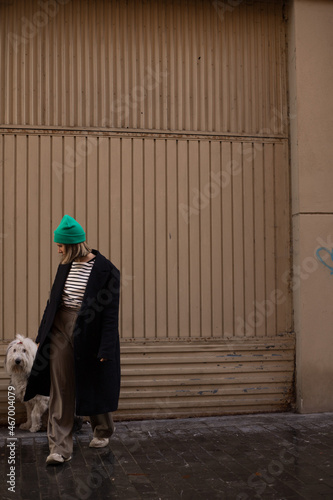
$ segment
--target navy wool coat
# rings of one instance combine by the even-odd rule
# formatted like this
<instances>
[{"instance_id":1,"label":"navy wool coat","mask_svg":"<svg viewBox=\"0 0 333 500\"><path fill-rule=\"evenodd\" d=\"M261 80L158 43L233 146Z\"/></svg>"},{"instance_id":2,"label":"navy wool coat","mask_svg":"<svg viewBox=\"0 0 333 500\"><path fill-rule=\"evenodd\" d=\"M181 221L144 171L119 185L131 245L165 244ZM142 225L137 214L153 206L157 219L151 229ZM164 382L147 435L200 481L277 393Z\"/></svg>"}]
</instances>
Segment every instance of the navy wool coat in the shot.
<instances>
[{"instance_id":1,"label":"navy wool coat","mask_svg":"<svg viewBox=\"0 0 333 500\"><path fill-rule=\"evenodd\" d=\"M92 250L96 257L87 285L81 308L79 312L74 330L74 355L76 398L76 415L97 415L117 410L120 388L120 353L118 323L119 317L119 304L120 274L117 268L107 259L96 250ZM38 394L48 396L50 392L50 337L52 333L52 327L56 313L61 303L63 289L71 264L60 264L57 272L38 332L36 340L39 345L35 360L28 381L24 400L28 401ZM101 362L99 358L104 358L108 361Z\"/></svg>"}]
</instances>

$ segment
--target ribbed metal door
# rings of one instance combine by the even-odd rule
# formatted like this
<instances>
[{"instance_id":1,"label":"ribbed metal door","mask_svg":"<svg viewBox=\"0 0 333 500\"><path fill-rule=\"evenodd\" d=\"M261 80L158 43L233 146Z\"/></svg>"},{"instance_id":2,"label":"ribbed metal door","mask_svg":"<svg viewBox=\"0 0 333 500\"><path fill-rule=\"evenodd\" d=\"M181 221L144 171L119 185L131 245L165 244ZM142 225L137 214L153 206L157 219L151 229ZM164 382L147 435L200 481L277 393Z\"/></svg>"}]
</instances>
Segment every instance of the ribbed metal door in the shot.
<instances>
[{"instance_id":1,"label":"ribbed metal door","mask_svg":"<svg viewBox=\"0 0 333 500\"><path fill-rule=\"evenodd\" d=\"M282 409L291 404L294 363L294 344L289 284L290 256L290 199L286 98L285 29L281 2L242 2L227 10L219 2L193 1L169 2L74 2L62 2L43 26L39 3L14 1L1 6L1 84L0 187L2 195L0 230L2 354L17 331L34 338L58 261L51 234L65 212L75 217L86 227L89 243L110 258L122 271L121 329L123 372L122 396L118 416L129 418L205 414ZM24 39L25 19L36 23L40 17L40 27ZM3 373L1 391L3 413L8 379Z\"/></svg>"}]
</instances>

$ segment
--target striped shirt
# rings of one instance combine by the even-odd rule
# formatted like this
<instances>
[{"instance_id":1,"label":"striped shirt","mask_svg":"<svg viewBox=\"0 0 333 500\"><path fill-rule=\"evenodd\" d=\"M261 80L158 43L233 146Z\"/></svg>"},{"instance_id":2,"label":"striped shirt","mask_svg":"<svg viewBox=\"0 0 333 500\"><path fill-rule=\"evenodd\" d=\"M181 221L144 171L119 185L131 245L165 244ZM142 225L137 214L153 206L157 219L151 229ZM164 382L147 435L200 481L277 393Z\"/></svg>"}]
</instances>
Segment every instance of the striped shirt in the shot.
<instances>
[{"instance_id":1,"label":"striped shirt","mask_svg":"<svg viewBox=\"0 0 333 500\"><path fill-rule=\"evenodd\" d=\"M94 258L87 262L72 262L71 267L64 286L62 297L62 303L67 307L75 309L80 309L88 281L95 259Z\"/></svg>"}]
</instances>

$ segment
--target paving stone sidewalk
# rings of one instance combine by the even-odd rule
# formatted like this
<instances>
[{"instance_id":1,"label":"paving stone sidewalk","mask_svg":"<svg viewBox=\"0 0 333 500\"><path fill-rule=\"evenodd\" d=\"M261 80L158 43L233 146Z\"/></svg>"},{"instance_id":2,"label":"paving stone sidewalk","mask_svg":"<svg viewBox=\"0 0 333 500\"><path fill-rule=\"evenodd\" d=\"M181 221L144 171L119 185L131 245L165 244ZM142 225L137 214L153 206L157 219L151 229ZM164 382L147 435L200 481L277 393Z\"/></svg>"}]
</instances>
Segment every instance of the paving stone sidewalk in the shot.
<instances>
[{"instance_id":1,"label":"paving stone sidewalk","mask_svg":"<svg viewBox=\"0 0 333 500\"><path fill-rule=\"evenodd\" d=\"M126 422L116 422L116 431L107 448L93 450L88 446L92 435L90 425L85 423L82 430L75 435L73 460L60 466L46 466L45 461L48 451L46 432L31 433L17 429L15 433L15 449L8 446L10 442L7 428L0 428L0 496L1 500L98 499L209 500L213 499L248 500L256 499L283 500L306 499L310 500L333 499L333 413L304 415L283 413L243 416L230 416L203 418ZM9 483L10 457L15 458L15 493L8 490Z\"/></svg>"}]
</instances>

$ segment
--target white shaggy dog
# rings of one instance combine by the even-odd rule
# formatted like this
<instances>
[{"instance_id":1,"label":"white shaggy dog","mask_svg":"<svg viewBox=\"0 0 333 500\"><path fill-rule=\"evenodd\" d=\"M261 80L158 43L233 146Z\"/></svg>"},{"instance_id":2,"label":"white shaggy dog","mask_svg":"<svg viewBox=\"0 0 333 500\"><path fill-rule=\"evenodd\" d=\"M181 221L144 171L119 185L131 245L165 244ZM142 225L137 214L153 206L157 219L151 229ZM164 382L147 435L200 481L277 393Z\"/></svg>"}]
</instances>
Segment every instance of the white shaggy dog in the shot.
<instances>
[{"instance_id":1,"label":"white shaggy dog","mask_svg":"<svg viewBox=\"0 0 333 500\"><path fill-rule=\"evenodd\" d=\"M42 427L42 417L48 408L49 402L49 397L38 395L26 403L23 400L27 384L28 377L31 371L33 363L37 350L37 345L30 339L17 334L16 339L9 344L5 359L6 370L11 377L11 384L15 387L16 399L24 403L27 411L27 422L20 425L20 429L30 430L30 432L37 432Z\"/></svg>"}]
</instances>

